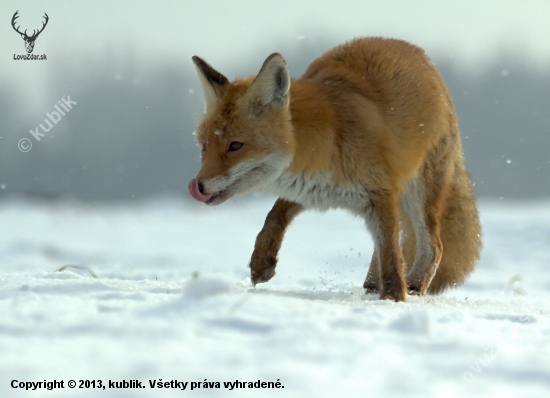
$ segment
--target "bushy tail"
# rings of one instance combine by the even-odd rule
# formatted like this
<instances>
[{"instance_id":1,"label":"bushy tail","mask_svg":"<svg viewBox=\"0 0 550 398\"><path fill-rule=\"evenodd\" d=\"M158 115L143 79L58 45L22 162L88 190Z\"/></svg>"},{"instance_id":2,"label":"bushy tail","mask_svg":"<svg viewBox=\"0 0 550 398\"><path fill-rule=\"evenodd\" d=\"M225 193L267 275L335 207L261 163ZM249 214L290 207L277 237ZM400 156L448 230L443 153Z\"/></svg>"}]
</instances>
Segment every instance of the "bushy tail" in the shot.
<instances>
[{"instance_id":1,"label":"bushy tail","mask_svg":"<svg viewBox=\"0 0 550 398\"><path fill-rule=\"evenodd\" d=\"M473 192L470 179L461 161L455 169L455 176L450 194L447 200L447 206L441 221L440 237L443 245L443 252L440 264L428 290L429 294L438 294L447 288L462 284L467 276L473 271L475 262L479 257L481 246L481 229L478 212L474 202Z\"/></svg>"}]
</instances>

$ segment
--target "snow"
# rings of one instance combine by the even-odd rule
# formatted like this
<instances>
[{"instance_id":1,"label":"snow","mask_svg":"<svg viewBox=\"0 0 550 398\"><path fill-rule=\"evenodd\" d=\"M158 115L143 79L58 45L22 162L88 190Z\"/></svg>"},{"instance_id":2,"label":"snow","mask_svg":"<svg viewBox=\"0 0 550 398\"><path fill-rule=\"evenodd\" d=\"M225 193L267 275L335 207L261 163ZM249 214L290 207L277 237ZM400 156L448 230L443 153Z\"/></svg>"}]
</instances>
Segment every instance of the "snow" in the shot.
<instances>
[{"instance_id":1,"label":"snow","mask_svg":"<svg viewBox=\"0 0 550 398\"><path fill-rule=\"evenodd\" d=\"M438 296L412 297L405 304L378 300L378 295L365 295L362 288L373 245L361 220L339 211L301 214L289 229L280 253L277 274L269 283L251 287L247 265L254 242L274 198L237 199L215 208L168 198L131 203L93 205L73 202L38 202L13 198L0 201L0 351L0 393L1 397L144 396L275 396L304 397L363 396L386 397L550 397L550 249L550 202L512 203L483 201L480 206L484 233L484 249L477 269L465 285ZM10 387L12 382L64 381L65 389L27 391ZM230 394L223 382L280 382L284 389L235 388ZM102 380L105 390L67 388L68 380ZM144 389L108 389L108 381L139 380ZM177 388L150 389L149 381L188 382L185 392ZM221 388L204 388L203 381L220 382Z\"/></svg>"}]
</instances>

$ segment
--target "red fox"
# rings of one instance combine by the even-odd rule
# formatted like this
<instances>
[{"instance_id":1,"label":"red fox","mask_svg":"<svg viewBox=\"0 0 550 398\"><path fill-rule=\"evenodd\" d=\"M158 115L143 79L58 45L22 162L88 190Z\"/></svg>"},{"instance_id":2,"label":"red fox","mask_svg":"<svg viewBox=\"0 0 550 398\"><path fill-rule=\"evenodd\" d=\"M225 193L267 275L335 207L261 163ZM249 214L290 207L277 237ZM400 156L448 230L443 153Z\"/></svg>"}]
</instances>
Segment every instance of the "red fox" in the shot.
<instances>
[{"instance_id":1,"label":"red fox","mask_svg":"<svg viewBox=\"0 0 550 398\"><path fill-rule=\"evenodd\" d=\"M231 82L199 57L193 57L205 95L205 113L196 130L197 142L202 151L202 167L187 187L193 199L215 206L234 196L253 190L266 190L278 196L256 240L250 263L252 284L266 282L274 276L278 253L286 228L299 213L307 209L344 208L364 219L374 241L374 254L363 286L369 294L379 292L380 298L406 302L407 294L437 294L446 288L461 284L473 269L481 248L481 231L470 180L465 169L457 117L445 84L431 61L420 48L403 41L374 37L356 39L331 49L312 62L300 79L291 78L284 58L276 52L266 59L257 76L236 79Z\"/></svg>"}]
</instances>

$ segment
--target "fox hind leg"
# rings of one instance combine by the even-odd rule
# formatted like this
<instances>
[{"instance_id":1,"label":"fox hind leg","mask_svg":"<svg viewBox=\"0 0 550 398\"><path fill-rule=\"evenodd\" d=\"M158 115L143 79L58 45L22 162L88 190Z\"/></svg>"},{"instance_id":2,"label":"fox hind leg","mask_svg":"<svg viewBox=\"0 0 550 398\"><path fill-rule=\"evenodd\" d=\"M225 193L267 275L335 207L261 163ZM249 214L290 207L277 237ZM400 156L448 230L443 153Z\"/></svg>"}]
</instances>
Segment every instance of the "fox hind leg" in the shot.
<instances>
[{"instance_id":1,"label":"fox hind leg","mask_svg":"<svg viewBox=\"0 0 550 398\"><path fill-rule=\"evenodd\" d=\"M428 224L426 211L428 206L426 202L423 182L417 177L414 182L409 183L406 192L402 198L402 206L409 219L414 233L413 237L410 231L405 230L402 243L404 248L408 246L410 252L410 240L416 241L415 253L413 263L408 266L409 270L406 279L410 294L425 294L427 289L437 270L441 256L441 251L442 247L439 237L438 231L433 229L431 232ZM405 255L405 258L410 257L410 255Z\"/></svg>"},{"instance_id":2,"label":"fox hind leg","mask_svg":"<svg viewBox=\"0 0 550 398\"><path fill-rule=\"evenodd\" d=\"M405 192L401 195L401 207L408 217L410 224L405 223L405 229L402 242L405 252L411 252L411 240L415 241L415 252L413 265L409 264L409 269L406 279L410 294L425 295L436 273L443 254L444 249L440 236L441 220L445 207L450 189L450 175L452 175L452 167L435 167L434 164L441 166L446 161L433 162L429 159L420 174L408 182ZM414 238L410 231L406 230L412 226L414 233Z\"/></svg>"},{"instance_id":3,"label":"fox hind leg","mask_svg":"<svg viewBox=\"0 0 550 398\"><path fill-rule=\"evenodd\" d=\"M366 279L362 287L366 290L366 293L378 293L380 284L380 271L379 256L375 248L373 253L370 265Z\"/></svg>"}]
</instances>

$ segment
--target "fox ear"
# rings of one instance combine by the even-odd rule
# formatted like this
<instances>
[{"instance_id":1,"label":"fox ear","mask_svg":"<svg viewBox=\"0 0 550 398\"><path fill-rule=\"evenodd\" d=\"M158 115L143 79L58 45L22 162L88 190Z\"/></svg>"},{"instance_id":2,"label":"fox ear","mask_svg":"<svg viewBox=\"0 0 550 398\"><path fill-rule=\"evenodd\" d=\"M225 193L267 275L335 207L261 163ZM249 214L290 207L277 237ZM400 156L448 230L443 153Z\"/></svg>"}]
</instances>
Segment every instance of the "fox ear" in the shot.
<instances>
[{"instance_id":1,"label":"fox ear","mask_svg":"<svg viewBox=\"0 0 550 398\"><path fill-rule=\"evenodd\" d=\"M226 87L229 83L227 78L212 67L198 56L193 56L192 59L195 64L197 71L204 93L206 109L207 112L218 103L220 98L226 93Z\"/></svg>"},{"instance_id":2,"label":"fox ear","mask_svg":"<svg viewBox=\"0 0 550 398\"><path fill-rule=\"evenodd\" d=\"M251 85L248 92L250 106L255 114L260 114L271 105L284 106L287 104L288 95L290 87L290 77L286 62L281 54L275 53L269 56L265 61L260 71Z\"/></svg>"}]
</instances>

